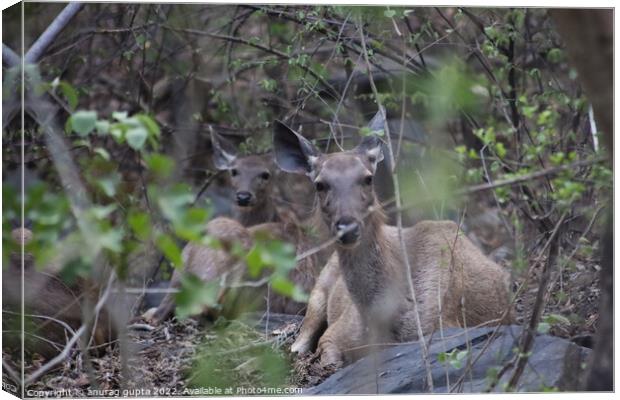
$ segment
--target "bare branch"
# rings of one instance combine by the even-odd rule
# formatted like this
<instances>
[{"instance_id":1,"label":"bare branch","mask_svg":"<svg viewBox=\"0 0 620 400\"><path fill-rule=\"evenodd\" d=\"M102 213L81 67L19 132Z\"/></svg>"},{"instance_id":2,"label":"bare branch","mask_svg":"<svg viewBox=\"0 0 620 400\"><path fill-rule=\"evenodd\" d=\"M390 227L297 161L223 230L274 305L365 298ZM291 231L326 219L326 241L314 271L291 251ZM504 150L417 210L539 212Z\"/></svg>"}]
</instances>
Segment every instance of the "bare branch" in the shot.
<instances>
[{"instance_id":1,"label":"bare branch","mask_svg":"<svg viewBox=\"0 0 620 400\"><path fill-rule=\"evenodd\" d=\"M88 329L88 321L86 321L75 333L71 339L67 343L62 352L30 375L24 380L24 387L26 387L37 379L45 374L54 367L65 359L70 353L70 352L82 335ZM109 296L115 278L115 274L111 273L107 286L105 291L98 301L95 307L95 314L97 314L102 308Z\"/></svg>"},{"instance_id":2,"label":"bare branch","mask_svg":"<svg viewBox=\"0 0 620 400\"><path fill-rule=\"evenodd\" d=\"M41 57L46 49L54 40L81 8L82 4L78 2L73 3L69 3L31 47L25 55L25 63L36 63Z\"/></svg>"},{"instance_id":3,"label":"bare branch","mask_svg":"<svg viewBox=\"0 0 620 400\"><path fill-rule=\"evenodd\" d=\"M372 90L376 101L383 116L384 122L385 135L387 139L387 145L391 170L391 174L393 182L397 209L397 226L400 245L407 272L406 274L408 286L413 300L415 318L418 332L417 332L421 347L427 375L427 382L430 392L433 392L433 385L432 372L430 362L428 355L428 348L423 334L417 299L412 277L412 271L407 250L404 239L402 222L401 201L398 177L395 171L394 156L390 136L389 127L385 109L381 103L381 99L374 81L369 60L363 28L359 28L363 54L365 59L367 72Z\"/></svg>"},{"instance_id":4,"label":"bare branch","mask_svg":"<svg viewBox=\"0 0 620 400\"><path fill-rule=\"evenodd\" d=\"M21 64L21 57L16 53L9 47L3 43L2 46L2 59L4 64L10 67L13 67L17 66Z\"/></svg>"}]
</instances>

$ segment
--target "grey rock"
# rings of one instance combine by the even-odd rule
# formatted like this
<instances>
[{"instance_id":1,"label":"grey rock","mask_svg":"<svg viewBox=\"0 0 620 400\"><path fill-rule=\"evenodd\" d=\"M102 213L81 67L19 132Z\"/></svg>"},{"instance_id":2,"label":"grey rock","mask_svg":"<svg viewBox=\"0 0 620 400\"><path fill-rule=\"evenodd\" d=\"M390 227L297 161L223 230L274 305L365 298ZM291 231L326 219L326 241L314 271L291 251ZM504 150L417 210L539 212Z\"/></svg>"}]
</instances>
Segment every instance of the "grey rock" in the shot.
<instances>
[{"instance_id":1,"label":"grey rock","mask_svg":"<svg viewBox=\"0 0 620 400\"><path fill-rule=\"evenodd\" d=\"M430 338L429 354L435 392L484 392L488 389L490 381L489 374L492 370L498 371L511 359L522 331L521 326L501 326L495 339L491 340L494 327L469 329L445 329L443 342L437 332ZM419 343L397 345L371 354L340 370L315 387L304 390L304 394L376 394L399 393L420 393L429 391L425 382L426 372ZM530 358L517 387L517 391L539 392L552 387L562 390L575 390L582 367L590 350L564 339L547 335L537 335ZM448 362L441 363L438 359L439 353L449 353L454 350L462 351L468 348L468 340L471 347L470 355L463 358L460 365L452 365ZM512 367L503 374L493 391L503 391L512 374ZM473 365L460 384L455 388L455 383L465 374L467 363L480 357Z\"/></svg>"}]
</instances>

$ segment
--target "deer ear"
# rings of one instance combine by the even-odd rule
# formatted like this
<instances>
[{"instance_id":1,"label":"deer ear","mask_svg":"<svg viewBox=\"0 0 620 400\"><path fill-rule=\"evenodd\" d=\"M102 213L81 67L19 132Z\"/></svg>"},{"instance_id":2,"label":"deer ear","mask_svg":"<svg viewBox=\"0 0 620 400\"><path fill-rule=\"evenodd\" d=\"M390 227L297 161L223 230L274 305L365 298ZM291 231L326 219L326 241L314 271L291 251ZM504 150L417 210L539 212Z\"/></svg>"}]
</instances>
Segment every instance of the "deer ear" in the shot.
<instances>
[{"instance_id":1,"label":"deer ear","mask_svg":"<svg viewBox=\"0 0 620 400\"><path fill-rule=\"evenodd\" d=\"M381 106L380 107L378 111L371 120L368 124L368 129L369 127L371 131L382 131L385 129L386 115L385 107Z\"/></svg>"},{"instance_id":2,"label":"deer ear","mask_svg":"<svg viewBox=\"0 0 620 400\"><path fill-rule=\"evenodd\" d=\"M232 168L237 157L237 153L233 144L217 135L211 126L209 126L213 151L213 158L215 166L218 170L227 170Z\"/></svg>"},{"instance_id":3,"label":"deer ear","mask_svg":"<svg viewBox=\"0 0 620 400\"><path fill-rule=\"evenodd\" d=\"M363 138L359 145L355 149L354 151L366 158L371 166L373 174L374 173L379 162L380 162L384 159L383 148L383 143L379 136L374 135L370 135Z\"/></svg>"},{"instance_id":4,"label":"deer ear","mask_svg":"<svg viewBox=\"0 0 620 400\"><path fill-rule=\"evenodd\" d=\"M383 148L383 143L379 136L372 134L372 135L364 137L360 143L356 148L355 151L361 155L366 157L372 168L373 174L376 170L377 164L384 159ZM384 107L382 105L368 124L368 128L372 131L384 131L386 122L386 112Z\"/></svg>"},{"instance_id":5,"label":"deer ear","mask_svg":"<svg viewBox=\"0 0 620 400\"><path fill-rule=\"evenodd\" d=\"M276 120L274 123L274 132L273 141L276 164L281 169L287 172L303 174L307 175L312 173L316 159L319 157L320 153L312 143L280 121Z\"/></svg>"}]
</instances>

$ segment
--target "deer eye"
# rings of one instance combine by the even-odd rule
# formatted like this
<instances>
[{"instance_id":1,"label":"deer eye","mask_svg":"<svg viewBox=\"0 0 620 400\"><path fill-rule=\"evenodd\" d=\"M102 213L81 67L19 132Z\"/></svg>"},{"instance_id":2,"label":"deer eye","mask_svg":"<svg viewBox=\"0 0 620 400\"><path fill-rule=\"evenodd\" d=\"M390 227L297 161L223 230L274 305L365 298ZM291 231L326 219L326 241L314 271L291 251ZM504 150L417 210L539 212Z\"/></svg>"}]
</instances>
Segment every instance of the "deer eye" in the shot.
<instances>
[{"instance_id":1,"label":"deer eye","mask_svg":"<svg viewBox=\"0 0 620 400\"><path fill-rule=\"evenodd\" d=\"M268 172L263 172L262 174L261 172L260 178L264 180L268 180L270 177L270 173Z\"/></svg>"},{"instance_id":2,"label":"deer eye","mask_svg":"<svg viewBox=\"0 0 620 400\"><path fill-rule=\"evenodd\" d=\"M373 181L373 177L370 175L363 178L363 184L367 186L368 186L372 185Z\"/></svg>"},{"instance_id":3,"label":"deer eye","mask_svg":"<svg viewBox=\"0 0 620 400\"><path fill-rule=\"evenodd\" d=\"M322 192L327 190L328 189L328 185L322 182L315 182L315 187L317 191L318 192Z\"/></svg>"},{"instance_id":4,"label":"deer eye","mask_svg":"<svg viewBox=\"0 0 620 400\"><path fill-rule=\"evenodd\" d=\"M230 175L234 177L238 175L238 170L236 169L231 169L230 173L232 174Z\"/></svg>"}]
</instances>

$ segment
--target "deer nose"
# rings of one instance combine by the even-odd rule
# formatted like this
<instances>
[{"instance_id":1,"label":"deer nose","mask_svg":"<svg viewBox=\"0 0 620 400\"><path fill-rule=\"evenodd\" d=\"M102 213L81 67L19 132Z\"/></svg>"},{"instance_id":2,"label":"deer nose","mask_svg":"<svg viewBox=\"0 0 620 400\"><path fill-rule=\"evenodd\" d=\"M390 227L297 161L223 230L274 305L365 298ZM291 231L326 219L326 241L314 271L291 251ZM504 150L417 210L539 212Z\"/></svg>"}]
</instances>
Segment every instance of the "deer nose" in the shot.
<instances>
[{"instance_id":1,"label":"deer nose","mask_svg":"<svg viewBox=\"0 0 620 400\"><path fill-rule=\"evenodd\" d=\"M359 238L361 233L360 225L354 218L348 217L343 217L338 220L335 225L336 230L339 237L338 241L341 243L346 245L355 243Z\"/></svg>"},{"instance_id":2,"label":"deer nose","mask_svg":"<svg viewBox=\"0 0 620 400\"><path fill-rule=\"evenodd\" d=\"M236 197L237 203L240 206L244 207L249 205L252 198L252 194L250 192L246 191L241 191L236 193Z\"/></svg>"}]
</instances>

